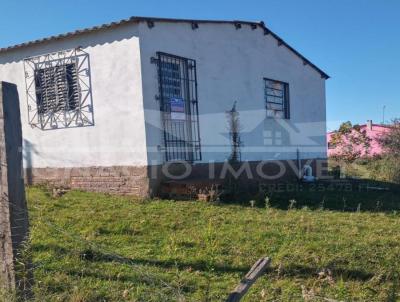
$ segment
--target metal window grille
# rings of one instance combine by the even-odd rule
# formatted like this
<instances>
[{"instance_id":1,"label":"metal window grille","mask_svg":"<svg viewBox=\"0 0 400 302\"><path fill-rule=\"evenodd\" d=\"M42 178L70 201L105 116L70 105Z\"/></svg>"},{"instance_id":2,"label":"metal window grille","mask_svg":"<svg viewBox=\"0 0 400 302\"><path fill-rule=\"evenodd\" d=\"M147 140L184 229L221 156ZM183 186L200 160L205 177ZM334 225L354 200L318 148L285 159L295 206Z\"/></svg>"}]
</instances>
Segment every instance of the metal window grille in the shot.
<instances>
[{"instance_id":1,"label":"metal window grille","mask_svg":"<svg viewBox=\"0 0 400 302\"><path fill-rule=\"evenodd\" d=\"M66 110L70 111L76 109L79 103L79 92L78 81L76 71L76 63L46 68L35 71L35 81L37 101L38 110L41 115L52 111L57 111Z\"/></svg>"},{"instance_id":2,"label":"metal window grille","mask_svg":"<svg viewBox=\"0 0 400 302\"><path fill-rule=\"evenodd\" d=\"M265 83L265 97L267 113L267 117L290 119L289 96L289 85L286 83L278 81L268 79L264 79Z\"/></svg>"},{"instance_id":3,"label":"metal window grille","mask_svg":"<svg viewBox=\"0 0 400 302\"><path fill-rule=\"evenodd\" d=\"M44 130L70 127L89 126L94 124L93 117L91 89L90 74L90 66L88 54L79 49L74 49L25 59L24 61L29 121L32 126L38 127Z\"/></svg>"},{"instance_id":4,"label":"metal window grille","mask_svg":"<svg viewBox=\"0 0 400 302\"><path fill-rule=\"evenodd\" d=\"M191 162L201 160L201 151L199 127L197 87L196 62L195 60L185 58L169 54L158 52L157 57L159 82L160 102L160 108L162 115L164 137L165 157L166 161L172 161L181 160Z\"/></svg>"}]
</instances>

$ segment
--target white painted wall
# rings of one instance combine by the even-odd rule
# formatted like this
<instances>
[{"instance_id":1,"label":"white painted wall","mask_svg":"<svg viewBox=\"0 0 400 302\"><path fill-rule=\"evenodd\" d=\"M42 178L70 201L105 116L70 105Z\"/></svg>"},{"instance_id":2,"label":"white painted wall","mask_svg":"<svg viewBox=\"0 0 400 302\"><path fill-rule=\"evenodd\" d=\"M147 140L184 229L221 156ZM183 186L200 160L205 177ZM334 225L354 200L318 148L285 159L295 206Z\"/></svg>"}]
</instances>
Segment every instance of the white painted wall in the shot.
<instances>
[{"instance_id":1,"label":"white painted wall","mask_svg":"<svg viewBox=\"0 0 400 302\"><path fill-rule=\"evenodd\" d=\"M145 136L139 42L135 25L128 25L109 30L105 30L61 40L54 41L5 53L0 54L0 80L17 83L20 99L21 116L23 129L23 136L26 143L24 148L25 166L42 167L74 167L128 165L142 166L147 164L147 158L145 142ZM92 93L95 125L89 127L60 129L43 131L38 128L31 128L28 122L23 61L24 58L77 47L82 46L84 51L89 54L91 69Z\"/></svg>"},{"instance_id":2,"label":"white painted wall","mask_svg":"<svg viewBox=\"0 0 400 302\"><path fill-rule=\"evenodd\" d=\"M261 27L253 30L247 24L238 30L231 24L200 24L198 29L192 30L190 23L157 23L150 30L145 23L139 23L139 32L142 63L143 90L146 121L146 133L149 163L163 163L163 153L157 151L157 146L163 144L161 121L159 113L159 104L154 97L158 92L157 72L156 65L150 63L150 58L160 51L193 59L197 61L197 68L200 126L203 161L224 161L229 157L230 147L227 135L227 123L225 112L231 108L234 101L237 101L237 107L240 112L242 127L242 160L296 159L296 150L299 149L301 158L326 158L326 124L325 81L317 71L308 65L304 65L301 59L284 46L278 46L277 40L270 35L265 36ZM266 118L263 77L290 83L291 120L287 121Z\"/></svg>"},{"instance_id":3,"label":"white painted wall","mask_svg":"<svg viewBox=\"0 0 400 302\"><path fill-rule=\"evenodd\" d=\"M243 149L242 160L294 159L299 148L302 158L326 158L325 81L318 72L309 66L304 66L302 60L283 45L279 47L276 40L270 35L265 36L261 28L253 30L247 24L237 31L232 24L199 24L198 30L192 30L190 23L155 22L155 27L150 29L145 22L84 34L66 39L52 41L0 54L0 80L16 83L20 94L23 135L27 142L24 153L32 167L71 167L158 164L164 162L164 154L157 149L163 145L161 118L155 95L159 94L156 65L150 63L150 58L160 51L195 59L197 64L200 127L203 161L224 161L229 157L230 149L225 112L230 109L235 100L241 115ZM95 126L91 127L43 131L29 126L28 122L23 65L23 58L76 47L80 46L90 55ZM263 77L288 82L290 87L291 118L288 122L266 118Z\"/></svg>"}]
</instances>

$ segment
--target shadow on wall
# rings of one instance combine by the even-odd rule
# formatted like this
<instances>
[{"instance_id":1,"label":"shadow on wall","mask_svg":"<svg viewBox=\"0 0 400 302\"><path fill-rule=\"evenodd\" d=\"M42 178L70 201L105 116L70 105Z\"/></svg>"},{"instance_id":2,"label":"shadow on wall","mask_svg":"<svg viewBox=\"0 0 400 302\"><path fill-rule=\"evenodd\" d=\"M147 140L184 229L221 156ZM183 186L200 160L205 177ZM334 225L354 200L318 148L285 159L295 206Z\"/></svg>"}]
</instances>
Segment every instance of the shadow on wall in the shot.
<instances>
[{"instance_id":1,"label":"shadow on wall","mask_svg":"<svg viewBox=\"0 0 400 302\"><path fill-rule=\"evenodd\" d=\"M32 185L33 183L33 175L32 171L33 165L32 153L37 154L35 155L39 154L39 153L35 147L29 140L25 139L23 139L23 157L25 174L26 184L28 185Z\"/></svg>"}]
</instances>

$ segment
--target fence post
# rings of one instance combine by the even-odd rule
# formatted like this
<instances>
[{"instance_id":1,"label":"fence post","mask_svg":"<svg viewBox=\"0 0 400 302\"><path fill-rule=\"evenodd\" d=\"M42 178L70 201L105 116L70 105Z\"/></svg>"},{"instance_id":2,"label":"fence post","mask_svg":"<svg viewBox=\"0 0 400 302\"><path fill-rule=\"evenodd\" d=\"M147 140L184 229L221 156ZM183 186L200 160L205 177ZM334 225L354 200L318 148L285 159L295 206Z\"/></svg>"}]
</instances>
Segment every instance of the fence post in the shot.
<instances>
[{"instance_id":1,"label":"fence post","mask_svg":"<svg viewBox=\"0 0 400 302\"><path fill-rule=\"evenodd\" d=\"M21 298L25 297L30 292L29 283L26 278L29 274L24 273L19 274L16 267L16 260L23 247L23 244L28 237L28 213L25 196L22 162L22 135L18 92L16 85L4 82L0 82L0 286L3 291L12 292L16 291ZM30 269L26 262L24 269Z\"/></svg>"},{"instance_id":2,"label":"fence post","mask_svg":"<svg viewBox=\"0 0 400 302\"><path fill-rule=\"evenodd\" d=\"M227 302L237 302L241 300L250 288L256 281L265 271L269 265L271 261L271 259L267 257L263 258L261 258L254 264L250 270L245 276L245 278L241 280L238 286L231 292L226 301Z\"/></svg>"}]
</instances>

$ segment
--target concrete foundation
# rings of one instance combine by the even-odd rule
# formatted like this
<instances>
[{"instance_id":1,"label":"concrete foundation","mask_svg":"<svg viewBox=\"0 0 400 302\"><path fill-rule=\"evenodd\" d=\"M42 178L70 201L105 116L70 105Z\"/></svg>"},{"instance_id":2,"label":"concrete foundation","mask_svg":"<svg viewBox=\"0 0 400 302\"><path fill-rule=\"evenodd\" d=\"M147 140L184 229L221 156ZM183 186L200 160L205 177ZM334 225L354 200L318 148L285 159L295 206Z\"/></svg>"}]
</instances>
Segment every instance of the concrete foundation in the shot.
<instances>
[{"instance_id":1,"label":"concrete foundation","mask_svg":"<svg viewBox=\"0 0 400 302\"><path fill-rule=\"evenodd\" d=\"M223 183L227 177L234 177L243 182L256 184L263 183L286 182L297 181L299 174L299 164L301 170L304 165L311 165L315 175L320 174L324 168L325 160L303 160L299 162L295 160L287 161L260 161L244 162L232 165L228 163L193 164L185 163L170 163L163 165L156 165L145 167L118 166L106 167L55 168L37 168L24 170L27 184L43 184L58 187L62 187L87 191L108 193L120 195L130 195L144 198L146 197L159 196L162 192L161 188L163 184L172 182L189 183L195 183L201 186L208 186L215 183Z\"/></svg>"},{"instance_id":2,"label":"concrete foundation","mask_svg":"<svg viewBox=\"0 0 400 302\"><path fill-rule=\"evenodd\" d=\"M25 169L25 179L28 184L40 184L58 187L62 187L86 191L108 193L122 195L131 195L141 197L147 197L152 193L149 186L148 167L146 167L112 166L114 167L90 167L68 168L34 168Z\"/></svg>"}]
</instances>

